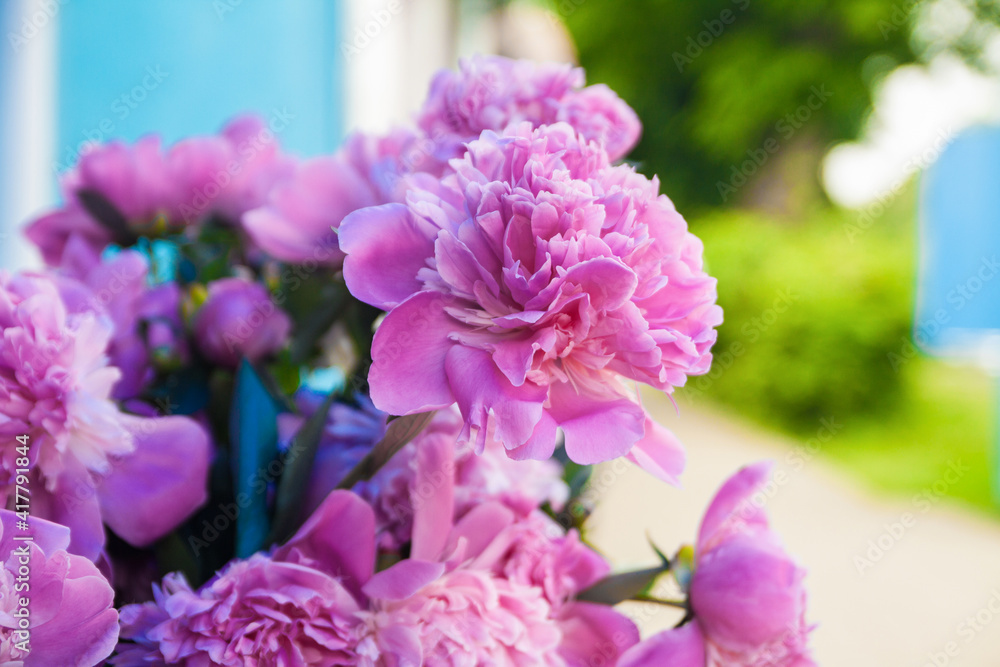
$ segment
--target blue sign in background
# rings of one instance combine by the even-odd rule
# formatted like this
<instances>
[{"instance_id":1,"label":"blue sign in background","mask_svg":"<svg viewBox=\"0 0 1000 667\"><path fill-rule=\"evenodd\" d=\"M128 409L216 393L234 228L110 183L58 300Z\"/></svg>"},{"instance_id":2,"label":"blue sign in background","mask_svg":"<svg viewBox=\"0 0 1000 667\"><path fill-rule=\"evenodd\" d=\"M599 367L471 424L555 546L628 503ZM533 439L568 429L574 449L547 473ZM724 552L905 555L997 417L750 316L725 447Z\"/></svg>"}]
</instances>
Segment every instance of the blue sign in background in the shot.
<instances>
[{"instance_id":1,"label":"blue sign in background","mask_svg":"<svg viewBox=\"0 0 1000 667\"><path fill-rule=\"evenodd\" d=\"M976 349L1000 333L1000 180L1000 127L977 127L964 132L945 150L937 161L924 175L921 212L920 271L914 338L929 353L962 357L985 352Z\"/></svg>"},{"instance_id":2,"label":"blue sign in background","mask_svg":"<svg viewBox=\"0 0 1000 667\"><path fill-rule=\"evenodd\" d=\"M279 112L292 117L279 135L281 144L293 152L309 156L333 150L341 138L342 124L340 100L344 69L339 47L342 3L312 0L283 3L242 0L144 0L140 2L89 0L61 4L58 15L57 90L58 99L55 167L72 165L82 142L118 137L132 140L154 130L168 143L188 135L214 133L230 118L241 111L255 111L266 117Z\"/></svg>"}]
</instances>

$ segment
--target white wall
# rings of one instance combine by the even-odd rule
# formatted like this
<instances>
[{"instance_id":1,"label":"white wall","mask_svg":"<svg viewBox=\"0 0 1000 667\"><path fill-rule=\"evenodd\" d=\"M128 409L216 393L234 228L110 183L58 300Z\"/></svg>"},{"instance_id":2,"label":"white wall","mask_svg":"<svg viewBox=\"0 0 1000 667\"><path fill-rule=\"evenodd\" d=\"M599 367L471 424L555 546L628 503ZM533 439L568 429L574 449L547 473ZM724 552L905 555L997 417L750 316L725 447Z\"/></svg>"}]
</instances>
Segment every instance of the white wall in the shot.
<instances>
[{"instance_id":1,"label":"white wall","mask_svg":"<svg viewBox=\"0 0 1000 667\"><path fill-rule=\"evenodd\" d=\"M38 255L32 247L24 241L19 229L27 219L52 205L56 195L51 167L54 148L55 60L59 3L39 0L9 0L3 7L2 46L0 85L0 267L12 269L39 265Z\"/></svg>"}]
</instances>

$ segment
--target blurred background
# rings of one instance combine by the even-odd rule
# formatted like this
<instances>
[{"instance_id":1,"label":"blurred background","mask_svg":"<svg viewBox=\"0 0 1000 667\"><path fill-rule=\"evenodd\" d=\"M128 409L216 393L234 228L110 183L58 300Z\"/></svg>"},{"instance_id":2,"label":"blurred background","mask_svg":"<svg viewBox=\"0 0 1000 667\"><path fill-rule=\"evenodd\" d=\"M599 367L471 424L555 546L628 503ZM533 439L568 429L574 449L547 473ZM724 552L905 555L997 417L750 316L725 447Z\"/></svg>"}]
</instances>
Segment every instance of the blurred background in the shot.
<instances>
[{"instance_id":1,"label":"blurred background","mask_svg":"<svg viewBox=\"0 0 1000 667\"><path fill-rule=\"evenodd\" d=\"M243 109L284 119L281 142L300 155L330 152L350 129L381 130L408 120L422 100L433 72L475 52L580 63L590 83L607 83L636 109L646 129L630 159L642 173L657 177L704 245L725 314L712 371L677 392L678 415L667 402L650 397L662 420L682 434L692 458L687 495L656 488L629 473L610 475L604 507L594 516L594 538L624 567L649 558L645 529L668 550L693 535L695 519L721 479L752 458L775 457L791 481L777 485L772 505L778 525L812 571L818 655L828 665L1000 665L1000 620L991 630L982 613L1000 593L1000 510L996 376L1000 371L1000 281L990 282L1000 267L1000 1L976 0L378 0L259 2L236 0L92 0L5 0L0 67L0 240L5 268L38 262L16 233L22 220L55 202L57 177L90 142L160 132L166 141L213 130ZM647 627L661 627L670 617L647 610L638 614ZM667 521L643 507L671 507Z\"/></svg>"}]
</instances>

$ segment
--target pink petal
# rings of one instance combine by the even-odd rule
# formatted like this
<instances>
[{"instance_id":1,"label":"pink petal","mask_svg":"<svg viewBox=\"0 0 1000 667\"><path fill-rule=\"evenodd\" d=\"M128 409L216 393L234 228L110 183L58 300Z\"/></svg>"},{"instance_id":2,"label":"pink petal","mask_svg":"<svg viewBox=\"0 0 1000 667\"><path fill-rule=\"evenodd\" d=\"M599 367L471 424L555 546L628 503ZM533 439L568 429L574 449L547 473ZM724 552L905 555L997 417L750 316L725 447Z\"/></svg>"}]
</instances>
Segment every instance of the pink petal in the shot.
<instances>
[{"instance_id":1,"label":"pink petal","mask_svg":"<svg viewBox=\"0 0 1000 667\"><path fill-rule=\"evenodd\" d=\"M784 550L773 532L760 535L738 535L706 553L699 554L690 592L692 608L705 634L714 645L736 653L751 653L774 644L805 647L808 630L803 621L806 602L803 582L805 573Z\"/></svg>"},{"instance_id":2,"label":"pink petal","mask_svg":"<svg viewBox=\"0 0 1000 667\"><path fill-rule=\"evenodd\" d=\"M364 585L363 591L368 597L383 600L401 600L409 597L444 574L445 567L443 563L410 559L406 559L375 575Z\"/></svg>"},{"instance_id":3,"label":"pink petal","mask_svg":"<svg viewBox=\"0 0 1000 667\"><path fill-rule=\"evenodd\" d=\"M105 540L101 509L91 474L74 458L64 458L65 469L59 476L55 491L51 493L45 491L43 487L36 487L32 500L32 512L70 529L71 539L68 551L94 561L100 556Z\"/></svg>"},{"instance_id":4,"label":"pink petal","mask_svg":"<svg viewBox=\"0 0 1000 667\"><path fill-rule=\"evenodd\" d=\"M179 416L145 418L125 415L124 424L134 437L135 451L113 463L113 468L98 489L104 521L115 533L134 546L147 546L175 528L206 502L208 470L212 457L212 448L206 431L191 419Z\"/></svg>"},{"instance_id":5,"label":"pink petal","mask_svg":"<svg viewBox=\"0 0 1000 667\"><path fill-rule=\"evenodd\" d=\"M434 238L437 232L430 224L414 217L404 205L388 204L359 210L345 217L339 229L340 249L348 255L344 262L344 275L348 288L355 297L376 307L387 309L398 305L411 295L421 290L421 283L417 278L418 271L427 266L427 260L434 255Z\"/></svg>"},{"instance_id":6,"label":"pink petal","mask_svg":"<svg viewBox=\"0 0 1000 667\"><path fill-rule=\"evenodd\" d=\"M673 667L707 667L705 642L697 623L688 623L680 628L669 630L658 634L642 642L625 652L616 667L650 667L654 665L661 665Z\"/></svg>"},{"instance_id":7,"label":"pink petal","mask_svg":"<svg viewBox=\"0 0 1000 667\"><path fill-rule=\"evenodd\" d=\"M419 560L434 560L440 557L448 541L452 525L454 509L454 438L447 435L432 435L421 439L416 456L417 469L411 498L414 508L412 545L410 557Z\"/></svg>"},{"instance_id":8,"label":"pink petal","mask_svg":"<svg viewBox=\"0 0 1000 667\"><path fill-rule=\"evenodd\" d=\"M492 356L497 366L506 376L514 386L520 386L524 383L527 373L533 366L535 354L540 350L549 351L555 343L557 335L554 328L548 327L537 331L520 334L515 338L506 338L496 343ZM509 315L509 319L521 318L526 319L533 316L537 319L538 313ZM516 326L523 327L523 322L517 321Z\"/></svg>"},{"instance_id":9,"label":"pink petal","mask_svg":"<svg viewBox=\"0 0 1000 667\"><path fill-rule=\"evenodd\" d=\"M70 529L66 526L33 516L29 516L28 522L31 536L36 545L47 554L51 554L59 550L66 550L70 543ZM16 513L10 510L0 510L0 561L4 561L12 551L24 543L13 538L20 532L15 528L18 520Z\"/></svg>"},{"instance_id":10,"label":"pink petal","mask_svg":"<svg viewBox=\"0 0 1000 667\"><path fill-rule=\"evenodd\" d=\"M372 346L373 363L369 375L372 402L382 411L396 415L410 414L446 407L455 401L445 371L445 360L449 350L455 345L449 338L450 333L464 326L445 313L446 298L437 292L419 292L406 300L388 314L376 332Z\"/></svg>"},{"instance_id":11,"label":"pink petal","mask_svg":"<svg viewBox=\"0 0 1000 667\"><path fill-rule=\"evenodd\" d=\"M507 450L508 457L514 460L548 460L554 453L558 432L558 425L548 413L543 411L542 416L529 439L525 444L515 448Z\"/></svg>"},{"instance_id":12,"label":"pink petal","mask_svg":"<svg viewBox=\"0 0 1000 667\"><path fill-rule=\"evenodd\" d=\"M704 552L727 537L752 526L762 528L768 528L768 520L763 507L751 501L752 496L767 483L773 468L773 462L766 461L743 468L730 478L717 493L705 514L699 531L697 551Z\"/></svg>"},{"instance_id":13,"label":"pink petal","mask_svg":"<svg viewBox=\"0 0 1000 667\"><path fill-rule=\"evenodd\" d=\"M686 453L680 442L672 432L663 427L647 416L645 424L645 435L632 449L627 455L628 459L659 479L674 486L681 487L679 477L685 468L686 458Z\"/></svg>"},{"instance_id":14,"label":"pink petal","mask_svg":"<svg viewBox=\"0 0 1000 667\"><path fill-rule=\"evenodd\" d=\"M55 665L97 665L111 654L117 642L119 633L117 611L112 607L113 589L96 568L88 562L78 559L71 566L70 577L62 581L61 600L58 613L55 617L33 629L31 637L32 651L24 663L25 667L47 667ZM55 559L66 558L66 554L56 554Z\"/></svg>"},{"instance_id":15,"label":"pink petal","mask_svg":"<svg viewBox=\"0 0 1000 667\"><path fill-rule=\"evenodd\" d=\"M469 558L481 557L488 548L492 547L495 540L507 527L513 524L516 518L512 510L497 502L487 502L476 506L465 514L456 524L450 536L447 551L453 551L463 540L465 547L465 556ZM478 562L477 567L486 568L492 566L491 562ZM502 556L502 552L496 556Z\"/></svg>"},{"instance_id":16,"label":"pink petal","mask_svg":"<svg viewBox=\"0 0 1000 667\"><path fill-rule=\"evenodd\" d=\"M273 559L299 563L304 558L309 565L341 579L344 586L354 595L359 595L362 586L371 579L374 568L375 554L375 517L371 506L350 491L334 490L322 503L288 543L274 552Z\"/></svg>"},{"instance_id":17,"label":"pink petal","mask_svg":"<svg viewBox=\"0 0 1000 667\"><path fill-rule=\"evenodd\" d=\"M578 394L569 383L556 383L551 386L549 394L551 405L547 410L563 431L565 435L567 455L574 461L583 464L595 464L625 455L643 436L646 416L642 408L628 399L611 396L607 398Z\"/></svg>"},{"instance_id":18,"label":"pink petal","mask_svg":"<svg viewBox=\"0 0 1000 667\"><path fill-rule=\"evenodd\" d=\"M638 279L634 271L616 259L601 257L581 262L573 266L565 275L565 282L578 285L590 296L590 302L593 308L610 311L621 307L632 297L638 284Z\"/></svg>"},{"instance_id":19,"label":"pink petal","mask_svg":"<svg viewBox=\"0 0 1000 667\"><path fill-rule=\"evenodd\" d=\"M311 259L322 263L334 263L342 259L335 230L349 213L376 204L376 198L368 185L346 161L333 156L324 156L301 163L293 176L272 189L268 206L248 212L243 218L243 224L255 242L268 253L284 261L301 263Z\"/></svg>"},{"instance_id":20,"label":"pink petal","mask_svg":"<svg viewBox=\"0 0 1000 667\"><path fill-rule=\"evenodd\" d=\"M627 617L608 606L582 602L572 602L562 609L559 624L564 636L558 653L571 665L590 665L595 664L616 665L619 657L639 641L639 631L633 622ZM673 667L673 662L665 663L649 662L642 665L669 665Z\"/></svg>"}]
</instances>

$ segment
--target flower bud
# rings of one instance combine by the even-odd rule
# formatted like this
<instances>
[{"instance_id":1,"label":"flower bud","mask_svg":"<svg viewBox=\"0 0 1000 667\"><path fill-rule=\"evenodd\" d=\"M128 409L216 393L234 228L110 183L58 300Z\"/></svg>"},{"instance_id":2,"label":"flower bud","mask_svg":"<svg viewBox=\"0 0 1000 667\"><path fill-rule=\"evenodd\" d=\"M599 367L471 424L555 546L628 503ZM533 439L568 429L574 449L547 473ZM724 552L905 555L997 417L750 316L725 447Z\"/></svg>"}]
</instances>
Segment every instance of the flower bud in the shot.
<instances>
[{"instance_id":1,"label":"flower bud","mask_svg":"<svg viewBox=\"0 0 1000 667\"><path fill-rule=\"evenodd\" d=\"M236 367L242 357L256 361L275 352L283 346L291 328L291 322L287 314L273 303L267 291L262 285L239 278L225 278L209 284L207 299L195 318L194 328L197 345L204 356L217 364Z\"/></svg>"}]
</instances>

